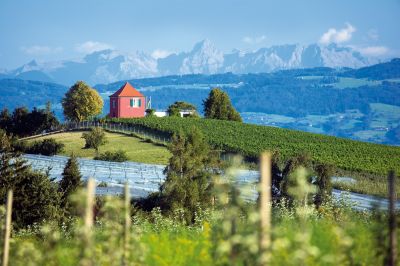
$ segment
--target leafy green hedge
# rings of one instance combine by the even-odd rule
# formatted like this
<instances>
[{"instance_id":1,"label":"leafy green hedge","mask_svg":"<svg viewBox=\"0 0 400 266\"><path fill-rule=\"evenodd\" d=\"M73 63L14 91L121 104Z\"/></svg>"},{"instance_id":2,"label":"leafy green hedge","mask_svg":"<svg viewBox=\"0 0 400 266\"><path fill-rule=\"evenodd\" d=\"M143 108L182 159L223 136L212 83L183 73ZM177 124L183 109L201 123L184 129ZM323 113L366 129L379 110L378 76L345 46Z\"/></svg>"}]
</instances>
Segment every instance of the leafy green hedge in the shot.
<instances>
[{"instance_id":1,"label":"leafy green hedge","mask_svg":"<svg viewBox=\"0 0 400 266\"><path fill-rule=\"evenodd\" d=\"M147 118L131 119L113 119L109 121L136 125L171 134L181 130L186 131L194 126L200 128L205 134L209 142L219 148L234 152L238 152L246 156L253 158L257 158L262 151L269 150L271 151L278 150L283 158L287 158L301 152L306 152L310 154L314 162L320 162L331 164L343 170L372 173L382 175L386 175L389 169L394 169L398 174L400 171L400 147L389 146L356 141L329 136L279 128L246 124L236 122L196 118L183 118L166 117L162 118L152 117Z\"/></svg>"}]
</instances>

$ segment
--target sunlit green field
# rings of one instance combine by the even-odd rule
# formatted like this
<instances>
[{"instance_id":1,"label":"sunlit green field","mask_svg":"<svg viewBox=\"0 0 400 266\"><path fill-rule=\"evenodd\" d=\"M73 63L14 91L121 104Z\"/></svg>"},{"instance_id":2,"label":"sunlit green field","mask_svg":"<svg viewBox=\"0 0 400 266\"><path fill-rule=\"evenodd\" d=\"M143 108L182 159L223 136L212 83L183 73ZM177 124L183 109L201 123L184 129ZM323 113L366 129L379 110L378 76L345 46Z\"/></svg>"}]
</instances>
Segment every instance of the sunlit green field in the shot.
<instances>
[{"instance_id":1,"label":"sunlit green field","mask_svg":"<svg viewBox=\"0 0 400 266\"><path fill-rule=\"evenodd\" d=\"M343 89L346 88L354 88L367 85L371 86L376 85L378 85L382 82L380 81L372 81L365 79L360 79L352 78L340 77L338 83L333 84L335 88Z\"/></svg>"},{"instance_id":2,"label":"sunlit green field","mask_svg":"<svg viewBox=\"0 0 400 266\"><path fill-rule=\"evenodd\" d=\"M100 147L99 152L102 153L108 151L113 152L119 150L127 151L126 152L130 161L159 164L167 164L170 154L166 147L161 146L151 143L149 143L141 139L135 137L122 134L112 133L106 132L107 143ZM82 137L82 131L77 132L70 132L60 133L34 139L29 141L34 141L49 138L53 138L58 142L65 144L64 150L61 155L70 156L73 152L77 157L93 158L95 155L95 149L84 149L85 143Z\"/></svg>"}]
</instances>

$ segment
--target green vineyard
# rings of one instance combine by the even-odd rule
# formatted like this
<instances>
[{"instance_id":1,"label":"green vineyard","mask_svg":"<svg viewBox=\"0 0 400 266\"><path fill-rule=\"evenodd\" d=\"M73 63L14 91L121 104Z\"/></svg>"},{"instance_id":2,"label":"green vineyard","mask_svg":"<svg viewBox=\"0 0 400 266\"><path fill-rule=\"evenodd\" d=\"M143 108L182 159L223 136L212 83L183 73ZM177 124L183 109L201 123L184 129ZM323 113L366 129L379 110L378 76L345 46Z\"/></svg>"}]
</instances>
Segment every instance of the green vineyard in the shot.
<instances>
[{"instance_id":1,"label":"green vineyard","mask_svg":"<svg viewBox=\"0 0 400 266\"><path fill-rule=\"evenodd\" d=\"M301 153L308 153L311 157L313 162L331 164L342 170L376 174L384 176L391 169L400 172L400 147L389 146L356 141L341 138L272 127L254 125L228 121L205 119L164 117L164 118L149 117L138 119L113 119L110 121L126 124L138 126L170 134L179 132L180 130L184 132L193 127L198 127L204 132L210 144L229 152L237 152L247 157L256 159L261 152L266 150L279 152L283 159Z\"/></svg>"}]
</instances>

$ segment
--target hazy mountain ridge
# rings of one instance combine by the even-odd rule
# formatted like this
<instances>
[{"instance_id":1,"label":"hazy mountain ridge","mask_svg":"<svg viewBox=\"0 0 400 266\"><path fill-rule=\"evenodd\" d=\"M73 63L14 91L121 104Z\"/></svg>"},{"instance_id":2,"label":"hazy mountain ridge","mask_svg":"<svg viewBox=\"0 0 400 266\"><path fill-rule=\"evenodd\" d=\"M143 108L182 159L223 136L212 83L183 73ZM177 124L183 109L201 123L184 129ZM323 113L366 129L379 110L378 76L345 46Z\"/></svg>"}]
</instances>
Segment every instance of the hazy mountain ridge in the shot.
<instances>
[{"instance_id":1,"label":"hazy mountain ridge","mask_svg":"<svg viewBox=\"0 0 400 266\"><path fill-rule=\"evenodd\" d=\"M145 52L137 52L132 54L124 53L109 49L92 53L77 61L69 60L39 63L34 60L16 69L3 72L0 78L16 78L56 82L69 86L77 80L84 80L92 85L100 83L108 83L126 79L163 76L168 75L203 74L211 74L231 72L239 74L244 73L261 73L287 69L321 67L328 67L335 68L346 67L357 68L367 66L379 61L375 58L366 58L350 47L340 47L334 44L323 46L318 44L304 45L297 44L287 45L277 45L248 52L236 50L228 53L224 53L216 48L209 40L204 40L194 45L193 49L188 52L174 53L164 58L156 59ZM24 75L27 71L31 73Z\"/></svg>"},{"instance_id":2,"label":"hazy mountain ridge","mask_svg":"<svg viewBox=\"0 0 400 266\"><path fill-rule=\"evenodd\" d=\"M165 109L175 101L187 101L196 105L201 112L202 102L207 96L211 87L219 87L228 92L235 107L243 115L245 122L283 127L362 140L372 141L378 143L399 144L400 116L400 59L394 59L388 62L357 69L324 67L297 69L289 69L267 73L234 74L230 73L208 75L204 74L174 75L160 77L136 79L128 79L134 86L152 99L152 108ZM0 79L0 109L6 107L12 110L17 106L43 107L47 101L51 101L58 117L62 118L61 99L69 87L52 83L14 79ZM108 96L119 88L127 79L108 84L99 84L95 86L103 98L105 103L103 115L107 114L109 107ZM38 73L31 68L26 72L19 73L18 76L28 77ZM118 62L122 62L118 54L111 54L112 58ZM287 58L292 58L289 52Z\"/></svg>"}]
</instances>

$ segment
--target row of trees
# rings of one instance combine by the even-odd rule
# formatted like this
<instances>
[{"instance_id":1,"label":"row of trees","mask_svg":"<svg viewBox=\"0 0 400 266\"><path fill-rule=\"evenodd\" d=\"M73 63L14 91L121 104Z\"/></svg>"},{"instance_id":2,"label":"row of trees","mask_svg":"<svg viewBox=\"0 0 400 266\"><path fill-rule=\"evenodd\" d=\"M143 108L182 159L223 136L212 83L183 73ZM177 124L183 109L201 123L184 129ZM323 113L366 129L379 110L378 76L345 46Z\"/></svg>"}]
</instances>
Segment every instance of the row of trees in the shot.
<instances>
[{"instance_id":1,"label":"row of trees","mask_svg":"<svg viewBox=\"0 0 400 266\"><path fill-rule=\"evenodd\" d=\"M103 105L103 101L97 91L91 88L82 81L79 81L72 86L66 94L62 101L62 105L64 110L64 115L68 120L75 121L82 121L100 114L102 111ZM234 109L227 93L218 88L215 88L210 91L208 98L203 102L204 108L204 114L206 118L225 120L242 121L239 113ZM190 111L194 112L189 116L198 116L196 108L193 104L181 101L177 101L169 106L167 111L170 116L180 116L180 111ZM150 109L146 111L148 115L153 115L155 111Z\"/></svg>"},{"instance_id":2,"label":"row of trees","mask_svg":"<svg viewBox=\"0 0 400 266\"><path fill-rule=\"evenodd\" d=\"M44 131L50 130L59 126L59 122L51 110L51 104L48 102L45 109L40 109L34 108L31 112L25 107L16 108L11 114L8 109L3 109L0 114L0 128L6 131L11 134L21 137L38 134Z\"/></svg>"},{"instance_id":3,"label":"row of trees","mask_svg":"<svg viewBox=\"0 0 400 266\"><path fill-rule=\"evenodd\" d=\"M215 88L210 91L208 98L203 101L204 109L204 114L205 118L223 120L242 121L240 114L235 110L227 93L218 88ZM186 117L199 117L196 106L190 103L182 101L176 101L168 107L167 112L169 116L180 117L180 111L188 111L192 113ZM155 111L154 109L147 109L146 112L148 116L153 116Z\"/></svg>"}]
</instances>

